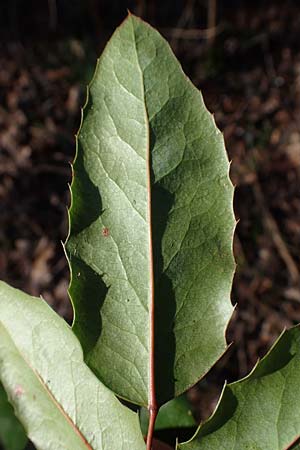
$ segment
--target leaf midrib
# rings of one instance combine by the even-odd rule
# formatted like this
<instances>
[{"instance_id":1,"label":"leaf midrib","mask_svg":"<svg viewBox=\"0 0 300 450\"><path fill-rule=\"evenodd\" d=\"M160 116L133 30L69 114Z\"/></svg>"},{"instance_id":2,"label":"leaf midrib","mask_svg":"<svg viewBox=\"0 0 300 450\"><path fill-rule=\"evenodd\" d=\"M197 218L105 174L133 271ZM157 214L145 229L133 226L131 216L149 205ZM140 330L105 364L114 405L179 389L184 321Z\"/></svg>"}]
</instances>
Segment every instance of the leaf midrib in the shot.
<instances>
[{"instance_id":1,"label":"leaf midrib","mask_svg":"<svg viewBox=\"0 0 300 450\"><path fill-rule=\"evenodd\" d=\"M155 301L154 282L153 242L152 237L152 213L151 209L152 205L151 190L151 160L150 137L150 123L147 109L143 71L140 64L137 46L135 31L133 22L132 23L133 39L137 62L137 66L140 73L142 89L142 94L145 116L145 121L147 138L146 159L147 194L147 206L149 250L149 278L150 282L149 287L150 292L149 313L149 382L148 405L148 409L157 408L157 402L155 388L155 356L154 352L155 344L154 326L155 318L155 310L154 305Z\"/></svg>"}]
</instances>

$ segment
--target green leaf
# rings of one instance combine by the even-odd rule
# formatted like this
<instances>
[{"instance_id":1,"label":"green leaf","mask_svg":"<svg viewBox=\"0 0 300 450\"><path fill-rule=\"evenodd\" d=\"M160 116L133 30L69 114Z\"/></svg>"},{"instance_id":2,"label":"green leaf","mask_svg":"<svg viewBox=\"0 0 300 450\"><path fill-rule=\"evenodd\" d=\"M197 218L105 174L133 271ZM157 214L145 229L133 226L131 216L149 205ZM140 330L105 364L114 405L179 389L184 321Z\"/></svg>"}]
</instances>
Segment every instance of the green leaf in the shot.
<instances>
[{"instance_id":1,"label":"green leaf","mask_svg":"<svg viewBox=\"0 0 300 450\"><path fill-rule=\"evenodd\" d=\"M184 428L195 427L196 423L191 411L191 406L185 395L183 395L168 402L161 407L158 414L155 425L155 430L169 429L176 428ZM143 434L147 433L149 418L149 413L145 408L141 408L140 413L140 419L141 427Z\"/></svg>"},{"instance_id":2,"label":"green leaf","mask_svg":"<svg viewBox=\"0 0 300 450\"><path fill-rule=\"evenodd\" d=\"M8 401L6 393L1 383L0 384L0 442L5 450L22 450L26 447L27 439L24 429L18 420L15 415L12 407Z\"/></svg>"},{"instance_id":3,"label":"green leaf","mask_svg":"<svg viewBox=\"0 0 300 450\"><path fill-rule=\"evenodd\" d=\"M66 246L72 273L70 292L75 311L74 331L83 345L86 361L99 378L120 396L134 403L147 406L150 394L150 360L155 352L155 374L157 399L161 404L180 394L200 379L226 349L225 329L232 312L230 293L234 267L232 252L232 238L235 221L232 208L233 188L228 176L229 166L222 137L199 92L186 77L167 43L158 32L142 21L130 15L114 34L100 58L88 95L78 136L70 214L70 233ZM153 295L155 307L155 351L151 344L151 310Z\"/></svg>"},{"instance_id":4,"label":"green leaf","mask_svg":"<svg viewBox=\"0 0 300 450\"><path fill-rule=\"evenodd\" d=\"M139 427L138 416L120 403L108 389L102 385L83 362L82 350L77 339L67 324L51 310L49 306L41 299L31 297L1 282L0 287L0 379L3 384L17 416L22 423L29 437L38 450L78 450L82 449L105 450L117 449L132 450L142 450L145 446Z\"/></svg>"},{"instance_id":5,"label":"green leaf","mask_svg":"<svg viewBox=\"0 0 300 450\"><path fill-rule=\"evenodd\" d=\"M208 421L201 425L193 438L189 442L179 445L178 450L286 450L300 435L300 391L299 387L300 373L300 327L298 326L283 333L266 356L256 366L248 376L240 381L225 386L224 390L216 410Z\"/></svg>"}]
</instances>

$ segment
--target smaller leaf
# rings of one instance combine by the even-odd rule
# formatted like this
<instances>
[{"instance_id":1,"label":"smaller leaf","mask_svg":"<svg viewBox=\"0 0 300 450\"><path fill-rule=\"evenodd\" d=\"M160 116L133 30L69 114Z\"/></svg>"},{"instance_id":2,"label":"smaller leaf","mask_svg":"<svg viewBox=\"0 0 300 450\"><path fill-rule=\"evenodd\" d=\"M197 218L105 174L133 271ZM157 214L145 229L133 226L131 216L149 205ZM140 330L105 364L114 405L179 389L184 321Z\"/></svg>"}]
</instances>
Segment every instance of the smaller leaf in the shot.
<instances>
[{"instance_id":1,"label":"smaller leaf","mask_svg":"<svg viewBox=\"0 0 300 450\"><path fill-rule=\"evenodd\" d=\"M225 386L218 405L212 416L203 424L199 427L194 437L189 441L178 446L178 450L285 450L298 448L293 446L300 434L300 391L299 387L300 373L300 325L283 332L267 355L258 363L250 374L242 380Z\"/></svg>"},{"instance_id":2,"label":"smaller leaf","mask_svg":"<svg viewBox=\"0 0 300 450\"><path fill-rule=\"evenodd\" d=\"M161 407L159 411L155 426L156 431L165 429L180 428L188 428L196 426L196 423L191 410L191 406L185 395L182 395L168 402ZM149 418L149 414L146 408L141 408L140 413L140 418L141 428L144 435L147 433Z\"/></svg>"},{"instance_id":3,"label":"smaller leaf","mask_svg":"<svg viewBox=\"0 0 300 450\"><path fill-rule=\"evenodd\" d=\"M14 413L13 408L8 401L6 393L1 383L0 384L0 442L2 445L4 450L23 450L26 446L27 442L27 438L23 427L20 423L16 417Z\"/></svg>"},{"instance_id":4,"label":"smaller leaf","mask_svg":"<svg viewBox=\"0 0 300 450\"><path fill-rule=\"evenodd\" d=\"M14 406L16 414L37 449L44 450L142 450L145 446L138 422L138 416L120 403L118 399L93 374L83 361L83 354L80 344L70 328L42 299L32 297L20 291L0 282L0 379L7 393L9 401Z\"/></svg>"}]
</instances>

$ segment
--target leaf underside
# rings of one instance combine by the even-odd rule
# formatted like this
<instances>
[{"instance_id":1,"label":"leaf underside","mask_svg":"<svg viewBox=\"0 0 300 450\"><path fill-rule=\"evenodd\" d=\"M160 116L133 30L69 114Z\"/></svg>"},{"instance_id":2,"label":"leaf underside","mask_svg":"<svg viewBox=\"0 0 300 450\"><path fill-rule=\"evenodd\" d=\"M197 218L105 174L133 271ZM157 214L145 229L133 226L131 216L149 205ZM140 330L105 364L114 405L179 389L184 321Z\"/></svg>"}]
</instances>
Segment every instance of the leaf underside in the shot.
<instances>
[{"instance_id":1,"label":"leaf underside","mask_svg":"<svg viewBox=\"0 0 300 450\"><path fill-rule=\"evenodd\" d=\"M72 274L70 293L75 312L74 331L82 343L86 361L99 378L118 395L134 403L147 406L149 398L149 359L153 349L149 347L150 329L149 312L153 287L155 308L155 372L157 399L161 404L185 391L205 374L225 350L225 329L232 312L230 293L234 267L232 252L232 238L235 221L232 208L233 188L228 176L229 166L222 136L205 106L201 94L186 77L166 41L150 26L130 15L114 34L102 54L89 90L81 127L78 133L70 213L70 232L66 247ZM154 267L154 284L151 279L152 260Z\"/></svg>"},{"instance_id":2,"label":"leaf underside","mask_svg":"<svg viewBox=\"0 0 300 450\"><path fill-rule=\"evenodd\" d=\"M300 391L299 387L300 373L300 327L296 326L282 334L268 354L261 360L250 374L242 380L225 386L220 400L216 410L208 421L201 425L192 440L178 446L178 450L284 450L298 448L298 444L292 445L300 435Z\"/></svg>"},{"instance_id":3,"label":"leaf underside","mask_svg":"<svg viewBox=\"0 0 300 450\"><path fill-rule=\"evenodd\" d=\"M83 361L82 349L77 339L69 327L60 317L56 315L42 299L34 298L0 282L0 379L8 395L8 399L14 407L16 415L23 425L30 439L38 449L45 450L109 450L113 449L132 450L141 450L145 447L138 421L138 416L120 403L112 393L104 386L99 381Z\"/></svg>"}]
</instances>

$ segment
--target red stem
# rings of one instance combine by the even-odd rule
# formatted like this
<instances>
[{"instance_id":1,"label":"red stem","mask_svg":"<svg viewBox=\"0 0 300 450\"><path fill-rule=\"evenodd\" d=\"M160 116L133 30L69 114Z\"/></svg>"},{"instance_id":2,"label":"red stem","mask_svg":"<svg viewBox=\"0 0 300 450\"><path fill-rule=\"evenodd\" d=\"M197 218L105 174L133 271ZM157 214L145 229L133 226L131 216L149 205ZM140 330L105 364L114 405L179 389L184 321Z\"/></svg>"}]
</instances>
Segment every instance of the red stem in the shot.
<instances>
[{"instance_id":1,"label":"red stem","mask_svg":"<svg viewBox=\"0 0 300 450\"><path fill-rule=\"evenodd\" d=\"M152 448L152 443L154 431L155 423L158 412L158 410L157 406L153 407L149 407L149 413L150 415L149 420L149 424L147 437L147 441L146 450L151 450Z\"/></svg>"}]
</instances>

